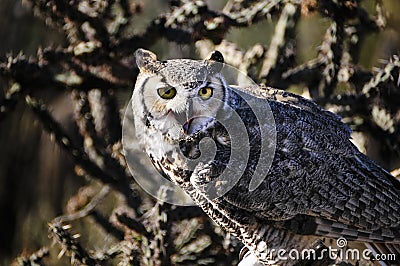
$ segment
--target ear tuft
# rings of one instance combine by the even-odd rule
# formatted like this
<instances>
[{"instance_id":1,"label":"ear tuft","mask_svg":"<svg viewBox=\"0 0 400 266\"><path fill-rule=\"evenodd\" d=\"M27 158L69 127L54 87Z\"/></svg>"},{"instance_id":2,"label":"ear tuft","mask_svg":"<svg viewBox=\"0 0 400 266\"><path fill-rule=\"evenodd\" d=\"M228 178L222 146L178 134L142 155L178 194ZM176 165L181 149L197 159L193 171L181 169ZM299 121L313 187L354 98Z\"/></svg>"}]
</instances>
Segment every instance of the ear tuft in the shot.
<instances>
[{"instance_id":1,"label":"ear tuft","mask_svg":"<svg viewBox=\"0 0 400 266\"><path fill-rule=\"evenodd\" d=\"M213 51L209 56L207 60L211 71L214 73L220 73L224 65L224 58L221 52L217 51Z\"/></svg>"},{"instance_id":2,"label":"ear tuft","mask_svg":"<svg viewBox=\"0 0 400 266\"><path fill-rule=\"evenodd\" d=\"M140 70L144 70L148 69L150 65L152 65L157 61L157 57L153 52L143 49L139 48L141 49L136 50L135 54L136 62L137 65Z\"/></svg>"},{"instance_id":3,"label":"ear tuft","mask_svg":"<svg viewBox=\"0 0 400 266\"><path fill-rule=\"evenodd\" d=\"M216 50L217 51L213 51L210 55L208 60L216 61L216 62L220 63L224 63L224 58L221 52L220 52Z\"/></svg>"}]
</instances>

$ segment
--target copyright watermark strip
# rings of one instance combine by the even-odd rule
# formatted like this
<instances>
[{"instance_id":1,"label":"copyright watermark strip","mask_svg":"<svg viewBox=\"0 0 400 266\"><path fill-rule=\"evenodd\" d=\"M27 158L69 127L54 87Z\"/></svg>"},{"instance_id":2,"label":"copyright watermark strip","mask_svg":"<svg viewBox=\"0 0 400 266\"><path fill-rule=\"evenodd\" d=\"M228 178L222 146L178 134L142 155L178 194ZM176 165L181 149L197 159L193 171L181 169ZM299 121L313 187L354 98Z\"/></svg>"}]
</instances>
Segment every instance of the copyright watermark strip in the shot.
<instances>
[{"instance_id":1,"label":"copyright watermark strip","mask_svg":"<svg viewBox=\"0 0 400 266\"><path fill-rule=\"evenodd\" d=\"M328 246L320 250L312 249L305 249L301 250L293 249L288 250L284 249L270 249L269 252L268 257L273 258L277 261L297 260L323 260L327 258L337 261L357 261L361 260L393 262L396 261L396 254L392 253L378 253L370 244L368 248L362 249L348 248L348 241L343 237L339 237L336 242L336 247Z\"/></svg>"}]
</instances>

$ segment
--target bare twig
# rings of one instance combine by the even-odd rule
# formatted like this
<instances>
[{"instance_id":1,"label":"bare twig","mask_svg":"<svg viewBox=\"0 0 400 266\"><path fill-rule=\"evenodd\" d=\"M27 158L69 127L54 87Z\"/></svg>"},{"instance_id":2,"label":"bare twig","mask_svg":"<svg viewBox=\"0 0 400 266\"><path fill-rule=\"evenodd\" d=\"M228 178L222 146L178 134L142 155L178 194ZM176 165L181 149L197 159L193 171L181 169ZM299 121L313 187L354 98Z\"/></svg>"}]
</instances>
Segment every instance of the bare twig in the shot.
<instances>
[{"instance_id":1,"label":"bare twig","mask_svg":"<svg viewBox=\"0 0 400 266\"><path fill-rule=\"evenodd\" d=\"M294 38L296 33L295 31L300 12L300 7L289 2L285 4L275 29L275 34L274 34L260 71L259 78L267 80L269 85L282 88L287 87L281 81L282 73L293 66L293 64L295 45Z\"/></svg>"},{"instance_id":2,"label":"bare twig","mask_svg":"<svg viewBox=\"0 0 400 266\"><path fill-rule=\"evenodd\" d=\"M390 173L397 178L400 178L400 168L394 170Z\"/></svg>"},{"instance_id":3,"label":"bare twig","mask_svg":"<svg viewBox=\"0 0 400 266\"><path fill-rule=\"evenodd\" d=\"M98 261L90 256L88 251L86 251L78 241L77 239L81 235L71 235L69 231L72 227L69 225L63 225L59 223L55 222L53 223L49 223L49 229L52 237L59 243L61 247L61 251L59 257L63 255L66 251L71 258L71 263L74 264L78 262L85 265L91 266L100 265Z\"/></svg>"},{"instance_id":4,"label":"bare twig","mask_svg":"<svg viewBox=\"0 0 400 266\"><path fill-rule=\"evenodd\" d=\"M15 259L15 265L24 266L45 266L45 264L43 260L50 255L49 249L47 247L43 247L37 251L29 256L30 257L21 256Z\"/></svg>"},{"instance_id":5,"label":"bare twig","mask_svg":"<svg viewBox=\"0 0 400 266\"><path fill-rule=\"evenodd\" d=\"M70 214L57 217L52 221L52 224L62 224L69 223L76 220L83 218L89 215L93 212L95 207L107 196L110 190L109 186L104 186L98 194L81 210L77 212Z\"/></svg>"},{"instance_id":6,"label":"bare twig","mask_svg":"<svg viewBox=\"0 0 400 266\"><path fill-rule=\"evenodd\" d=\"M4 118L6 114L14 110L21 95L21 87L18 83L14 83L6 92L4 98L0 103L0 121Z\"/></svg>"},{"instance_id":7,"label":"bare twig","mask_svg":"<svg viewBox=\"0 0 400 266\"><path fill-rule=\"evenodd\" d=\"M27 104L37 116L42 123L46 131L55 136L55 139L59 145L65 149L72 157L75 163L81 167L91 176L98 179L104 183L112 186L122 193L127 199L131 206L136 207L140 204L140 199L135 198L134 194L130 187L131 181L129 177L125 175L118 178L115 177L106 172L93 162L82 148L75 145L64 131L59 123L53 118L45 105L36 101L35 99L27 95L26 100Z\"/></svg>"}]
</instances>

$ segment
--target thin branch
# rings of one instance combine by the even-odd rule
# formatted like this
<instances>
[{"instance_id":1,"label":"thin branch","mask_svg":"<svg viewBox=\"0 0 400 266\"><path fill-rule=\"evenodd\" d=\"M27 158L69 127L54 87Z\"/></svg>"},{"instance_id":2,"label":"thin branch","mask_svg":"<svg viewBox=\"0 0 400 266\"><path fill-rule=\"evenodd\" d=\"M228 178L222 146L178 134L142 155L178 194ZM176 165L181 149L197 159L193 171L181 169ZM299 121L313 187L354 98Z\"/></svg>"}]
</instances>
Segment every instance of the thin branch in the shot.
<instances>
[{"instance_id":1,"label":"thin branch","mask_svg":"<svg viewBox=\"0 0 400 266\"><path fill-rule=\"evenodd\" d=\"M22 256L21 256L15 259L16 264L20 266L45 266L45 264L43 260L50 255L49 249L47 247L43 247L37 251L29 256L30 257Z\"/></svg>"},{"instance_id":2,"label":"thin branch","mask_svg":"<svg viewBox=\"0 0 400 266\"><path fill-rule=\"evenodd\" d=\"M400 88L400 76L399 72L400 66L400 59L398 55L394 55L387 63L382 70L379 70L377 74L366 84L363 86L362 93L368 96L372 94L377 94L381 91L382 92L380 88L384 85L388 83L392 85L394 90L400 91L399 86Z\"/></svg>"},{"instance_id":3,"label":"thin branch","mask_svg":"<svg viewBox=\"0 0 400 266\"><path fill-rule=\"evenodd\" d=\"M115 215L120 223L126 226L130 229L134 231L140 235L142 235L150 239L154 237L154 235L146 229L146 227L139 221L130 216L126 213L116 213Z\"/></svg>"},{"instance_id":4,"label":"thin branch","mask_svg":"<svg viewBox=\"0 0 400 266\"><path fill-rule=\"evenodd\" d=\"M71 264L73 264L77 261L85 265L91 266L95 266L100 265L98 261L90 256L89 252L85 250L82 246L78 241L79 235L71 235L69 231L71 227L70 225L63 225L54 221L53 223L49 223L49 230L53 238L58 242L61 247L61 251L59 257L63 255L66 251L71 258Z\"/></svg>"},{"instance_id":5,"label":"thin branch","mask_svg":"<svg viewBox=\"0 0 400 266\"><path fill-rule=\"evenodd\" d=\"M397 178L400 178L400 168L394 170L390 173Z\"/></svg>"},{"instance_id":6,"label":"thin branch","mask_svg":"<svg viewBox=\"0 0 400 266\"><path fill-rule=\"evenodd\" d=\"M18 102L18 101L23 93L21 90L21 86L17 83L14 83L6 92L3 100L0 101L0 121L10 112L14 110Z\"/></svg>"},{"instance_id":7,"label":"thin branch","mask_svg":"<svg viewBox=\"0 0 400 266\"><path fill-rule=\"evenodd\" d=\"M69 223L76 220L86 217L92 213L97 205L109 194L110 190L109 186L104 186L100 191L83 209L74 213L57 217L50 223L55 224L62 224Z\"/></svg>"},{"instance_id":8,"label":"thin branch","mask_svg":"<svg viewBox=\"0 0 400 266\"><path fill-rule=\"evenodd\" d=\"M344 22L340 19L333 21L326 33L324 42L322 43L318 57L320 62L323 62L322 79L317 87L311 87L310 93L313 98L322 98L320 97L328 98L331 96L337 84L338 79L337 78L339 70L341 66L341 60L343 55L344 29ZM317 92L315 88L319 90Z\"/></svg>"},{"instance_id":9,"label":"thin branch","mask_svg":"<svg viewBox=\"0 0 400 266\"><path fill-rule=\"evenodd\" d=\"M260 71L259 78L267 80L269 85L283 88L288 85L283 84L281 79L282 73L294 65L295 43L295 39L296 31L295 31L300 14L300 6L287 2L284 7L276 26L274 34Z\"/></svg>"},{"instance_id":10,"label":"thin branch","mask_svg":"<svg viewBox=\"0 0 400 266\"><path fill-rule=\"evenodd\" d=\"M131 188L131 179L126 175L115 177L106 172L93 162L82 148L75 145L64 131L59 123L55 120L47 109L46 105L38 102L30 96L26 96L26 102L27 104L42 123L43 127L49 134L53 134L58 144L65 149L75 162L75 164L80 166L88 174L92 177L98 179L104 183L109 184L124 195L130 205L136 209L140 205L141 199L134 194Z\"/></svg>"},{"instance_id":11,"label":"thin branch","mask_svg":"<svg viewBox=\"0 0 400 266\"><path fill-rule=\"evenodd\" d=\"M67 151L72 157L75 163L81 166L87 173L96 178L98 178L103 182L107 184L115 184L116 182L115 178L107 174L98 166L89 159L88 155L84 152L82 148L74 145L70 138L65 132L62 127L52 116L48 110L45 104L39 102L31 96L26 96L26 104L31 108L34 113L42 123L42 124L45 129L49 134L53 134L57 143Z\"/></svg>"}]
</instances>

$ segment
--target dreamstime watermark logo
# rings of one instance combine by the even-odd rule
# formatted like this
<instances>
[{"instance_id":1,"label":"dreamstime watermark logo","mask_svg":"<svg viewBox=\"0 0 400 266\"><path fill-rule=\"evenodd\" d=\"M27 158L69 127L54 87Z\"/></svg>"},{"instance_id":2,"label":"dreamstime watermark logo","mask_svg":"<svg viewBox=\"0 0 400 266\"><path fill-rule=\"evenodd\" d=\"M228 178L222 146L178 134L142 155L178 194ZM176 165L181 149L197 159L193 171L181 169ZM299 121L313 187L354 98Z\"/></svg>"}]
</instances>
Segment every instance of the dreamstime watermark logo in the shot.
<instances>
[{"instance_id":1,"label":"dreamstime watermark logo","mask_svg":"<svg viewBox=\"0 0 400 266\"><path fill-rule=\"evenodd\" d=\"M347 246L347 244L348 244L346 239L342 237L338 238L336 242L337 242L337 247L339 248L343 248Z\"/></svg>"},{"instance_id":2,"label":"dreamstime watermark logo","mask_svg":"<svg viewBox=\"0 0 400 266\"><path fill-rule=\"evenodd\" d=\"M141 87L142 93L134 93L131 101L126 110L123 123L123 144L127 163L130 170L137 183L153 196L157 198L159 186L165 186L169 188L168 198L163 200L173 204L186 205L191 203L183 198L182 190L171 182L165 179L151 167L147 156L143 156L141 149L151 150L154 154L153 160L163 159L174 163L181 168L194 172L200 179L193 181L193 185L210 199L214 199L223 195L233 188L240 179L247 168L249 159L255 160L250 153L251 146L252 130L258 130L258 162L252 169L249 184L249 190L254 191L264 179L272 163L274 156L276 144L276 131L274 117L267 101L240 89L247 87L257 88L256 84L246 75L232 66L223 63L221 67L213 67L221 70L218 74L205 71L206 67L200 69L192 78L173 85L176 95L169 99L161 99L157 93L157 89L166 85L164 78L160 75L155 75L144 82ZM144 114L153 129L166 136L183 139L188 136L184 131L190 131L189 126L193 127L194 132L205 125L212 124L227 132L230 152L229 159L226 163L224 170L215 177L205 176L204 180L201 179L205 166L214 160L219 161L217 157L217 140L206 136L197 143L200 151L200 156L193 158L184 154L178 142L173 143L165 141L153 132L154 140L145 130L145 124L135 123L135 119L144 119L133 115L133 108L143 108L136 113ZM251 111L245 119L252 119L251 123L244 121L243 114L238 114L236 107L226 104L223 90L228 84L240 96L247 107ZM205 87L211 87L214 91L213 96L205 100L199 97L198 90ZM196 87L186 88L189 84L196 84ZM216 74L224 79L215 79ZM198 65L205 64L201 61ZM191 113L185 113L189 109ZM174 112L168 110L179 110ZM216 62L212 64L222 64Z\"/></svg>"},{"instance_id":3,"label":"dreamstime watermark logo","mask_svg":"<svg viewBox=\"0 0 400 266\"><path fill-rule=\"evenodd\" d=\"M304 249L300 251L296 249L292 249L288 250L284 249L270 249L264 256L269 258L273 258L273 261L302 260L315 260L313 261L329 259L336 261L358 261L362 260L369 261L396 261L396 254L392 253L384 254L378 253L373 249L367 248L362 250L353 248L348 248L348 241L343 237L341 237L336 240L336 247L328 246L321 249Z\"/></svg>"}]
</instances>

